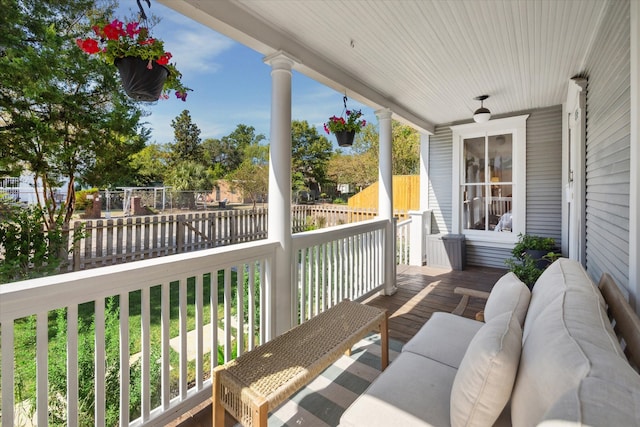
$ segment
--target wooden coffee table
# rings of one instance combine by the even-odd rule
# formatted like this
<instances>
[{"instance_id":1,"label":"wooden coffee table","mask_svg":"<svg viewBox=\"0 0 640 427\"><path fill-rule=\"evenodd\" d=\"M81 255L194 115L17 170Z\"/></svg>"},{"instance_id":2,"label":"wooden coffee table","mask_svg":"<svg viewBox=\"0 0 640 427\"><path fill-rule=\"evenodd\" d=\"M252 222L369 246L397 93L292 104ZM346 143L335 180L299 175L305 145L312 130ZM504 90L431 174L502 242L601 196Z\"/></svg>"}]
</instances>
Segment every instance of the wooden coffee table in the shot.
<instances>
[{"instance_id":1,"label":"wooden coffee table","mask_svg":"<svg viewBox=\"0 0 640 427\"><path fill-rule=\"evenodd\" d=\"M244 426L267 426L268 413L313 379L345 353L349 353L352 346L373 331L381 332L381 370L388 366L388 344L387 311L348 300L344 300L313 318L266 343L242 355L238 358L214 369L213 388L213 417L215 426L224 426L225 409Z\"/></svg>"}]
</instances>

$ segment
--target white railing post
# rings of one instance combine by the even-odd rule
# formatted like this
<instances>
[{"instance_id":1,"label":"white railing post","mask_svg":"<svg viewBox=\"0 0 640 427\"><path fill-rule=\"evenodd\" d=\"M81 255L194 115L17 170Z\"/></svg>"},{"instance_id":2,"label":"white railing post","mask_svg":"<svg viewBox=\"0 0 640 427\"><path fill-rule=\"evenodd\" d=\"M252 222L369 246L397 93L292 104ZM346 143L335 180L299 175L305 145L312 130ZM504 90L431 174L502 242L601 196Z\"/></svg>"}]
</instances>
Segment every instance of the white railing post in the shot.
<instances>
[{"instance_id":1,"label":"white railing post","mask_svg":"<svg viewBox=\"0 0 640 427\"><path fill-rule=\"evenodd\" d=\"M410 211L409 214L411 218L409 248L410 252L409 259L409 265L418 266L422 266L426 260L426 235L431 234L431 210L427 210L423 211Z\"/></svg>"}]
</instances>

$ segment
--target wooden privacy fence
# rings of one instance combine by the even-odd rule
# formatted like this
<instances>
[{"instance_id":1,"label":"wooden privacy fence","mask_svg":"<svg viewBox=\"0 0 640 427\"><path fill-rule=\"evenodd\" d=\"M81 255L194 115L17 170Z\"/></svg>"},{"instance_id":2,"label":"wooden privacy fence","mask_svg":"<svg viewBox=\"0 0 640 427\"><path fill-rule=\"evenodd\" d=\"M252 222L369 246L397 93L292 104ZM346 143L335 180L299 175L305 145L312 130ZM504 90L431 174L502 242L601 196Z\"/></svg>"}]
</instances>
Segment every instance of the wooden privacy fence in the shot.
<instances>
[{"instance_id":1,"label":"wooden privacy fence","mask_svg":"<svg viewBox=\"0 0 640 427\"><path fill-rule=\"evenodd\" d=\"M74 222L69 234L69 242L75 241L63 270L74 271L210 248L264 239L267 237L267 209L260 208L255 210L235 209L231 210L173 215L161 215L79 221ZM292 207L292 232L297 233L314 228L322 228L374 219L377 212L371 209L351 209L346 206L324 205L297 205ZM402 216L403 212L397 211L397 215ZM82 236L76 240L73 236Z\"/></svg>"},{"instance_id":2,"label":"wooden privacy fence","mask_svg":"<svg viewBox=\"0 0 640 427\"><path fill-rule=\"evenodd\" d=\"M233 210L216 212L136 217L75 222L68 241L74 241L74 236L81 232L83 237L75 241L68 262L67 271L73 271L192 251L263 239L267 237L267 220L266 210Z\"/></svg>"}]
</instances>

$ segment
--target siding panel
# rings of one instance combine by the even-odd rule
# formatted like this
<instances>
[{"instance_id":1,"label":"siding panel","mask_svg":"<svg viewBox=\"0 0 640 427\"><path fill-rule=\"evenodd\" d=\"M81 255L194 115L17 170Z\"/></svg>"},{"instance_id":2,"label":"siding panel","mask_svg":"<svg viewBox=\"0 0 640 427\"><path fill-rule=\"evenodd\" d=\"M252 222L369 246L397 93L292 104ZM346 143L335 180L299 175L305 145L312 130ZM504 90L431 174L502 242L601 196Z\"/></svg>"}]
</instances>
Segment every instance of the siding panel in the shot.
<instances>
[{"instance_id":1,"label":"siding panel","mask_svg":"<svg viewBox=\"0 0 640 427\"><path fill-rule=\"evenodd\" d=\"M448 126L444 126L436 129L435 135L430 136L429 171L430 176L429 197L429 207L433 210L432 233L446 233L451 231L452 211L452 185L451 181L452 177L452 132Z\"/></svg>"},{"instance_id":2,"label":"siding panel","mask_svg":"<svg viewBox=\"0 0 640 427\"><path fill-rule=\"evenodd\" d=\"M586 228L587 232L586 255L587 269L593 280L598 280L604 270L609 272L620 285L628 289L629 241L630 136L630 39L629 2L625 0L610 3L594 45L586 63L586 73L588 80L587 96L586 197Z\"/></svg>"}]
</instances>

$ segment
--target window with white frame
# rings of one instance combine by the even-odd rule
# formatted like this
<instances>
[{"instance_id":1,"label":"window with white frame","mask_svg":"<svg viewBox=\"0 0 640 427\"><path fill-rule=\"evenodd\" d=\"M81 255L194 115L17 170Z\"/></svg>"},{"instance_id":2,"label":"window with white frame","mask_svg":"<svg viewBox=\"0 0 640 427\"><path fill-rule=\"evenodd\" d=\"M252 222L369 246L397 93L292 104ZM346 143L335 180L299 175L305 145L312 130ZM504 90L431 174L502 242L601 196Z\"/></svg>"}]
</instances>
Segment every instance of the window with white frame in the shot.
<instances>
[{"instance_id":1,"label":"window with white frame","mask_svg":"<svg viewBox=\"0 0 640 427\"><path fill-rule=\"evenodd\" d=\"M526 189L526 121L528 115L509 118L492 120L486 123L472 123L451 127L453 134L453 168L452 227L454 233L463 233L469 240L504 242L514 242L518 234L525 231Z\"/></svg>"}]
</instances>

